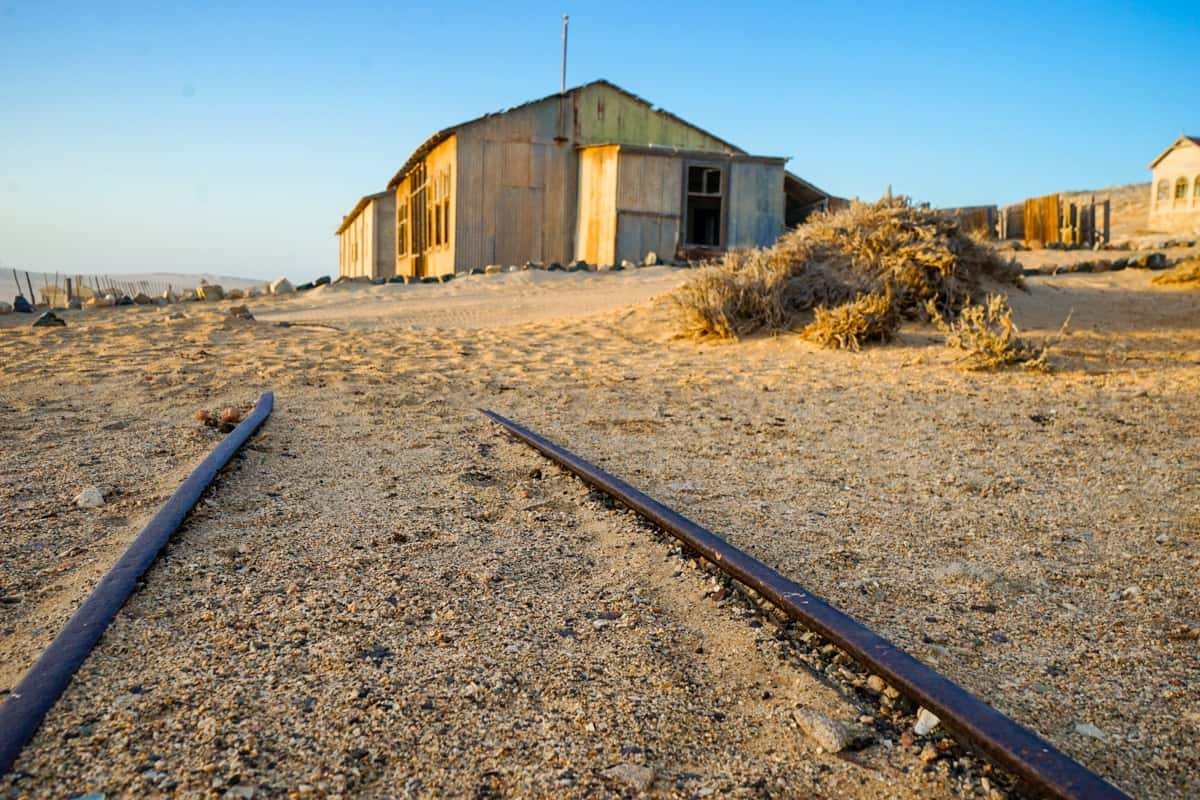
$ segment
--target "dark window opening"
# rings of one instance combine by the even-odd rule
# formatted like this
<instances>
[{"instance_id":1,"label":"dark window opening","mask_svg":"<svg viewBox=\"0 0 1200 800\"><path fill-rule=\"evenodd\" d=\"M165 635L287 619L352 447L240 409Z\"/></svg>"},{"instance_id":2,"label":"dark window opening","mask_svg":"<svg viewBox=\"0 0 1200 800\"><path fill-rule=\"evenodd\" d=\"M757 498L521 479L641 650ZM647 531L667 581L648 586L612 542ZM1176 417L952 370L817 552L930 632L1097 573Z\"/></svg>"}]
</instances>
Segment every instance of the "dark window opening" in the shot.
<instances>
[{"instance_id":1,"label":"dark window opening","mask_svg":"<svg viewBox=\"0 0 1200 800\"><path fill-rule=\"evenodd\" d=\"M722 169L699 166L689 166L687 174L687 194L685 214L686 228L686 244L698 246L721 247L722 199Z\"/></svg>"}]
</instances>

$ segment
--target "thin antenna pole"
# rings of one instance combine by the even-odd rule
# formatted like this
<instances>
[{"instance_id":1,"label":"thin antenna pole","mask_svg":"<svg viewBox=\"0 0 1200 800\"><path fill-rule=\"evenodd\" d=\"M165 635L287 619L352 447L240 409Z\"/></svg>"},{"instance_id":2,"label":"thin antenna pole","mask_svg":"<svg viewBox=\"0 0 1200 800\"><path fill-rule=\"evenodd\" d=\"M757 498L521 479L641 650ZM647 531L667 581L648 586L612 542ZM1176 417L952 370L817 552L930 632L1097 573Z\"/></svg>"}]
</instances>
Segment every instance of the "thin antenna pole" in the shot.
<instances>
[{"instance_id":1,"label":"thin antenna pole","mask_svg":"<svg viewBox=\"0 0 1200 800\"><path fill-rule=\"evenodd\" d=\"M565 95L566 87L567 44L568 42L568 16L564 14L562 18L562 56L560 82L560 94Z\"/></svg>"}]
</instances>

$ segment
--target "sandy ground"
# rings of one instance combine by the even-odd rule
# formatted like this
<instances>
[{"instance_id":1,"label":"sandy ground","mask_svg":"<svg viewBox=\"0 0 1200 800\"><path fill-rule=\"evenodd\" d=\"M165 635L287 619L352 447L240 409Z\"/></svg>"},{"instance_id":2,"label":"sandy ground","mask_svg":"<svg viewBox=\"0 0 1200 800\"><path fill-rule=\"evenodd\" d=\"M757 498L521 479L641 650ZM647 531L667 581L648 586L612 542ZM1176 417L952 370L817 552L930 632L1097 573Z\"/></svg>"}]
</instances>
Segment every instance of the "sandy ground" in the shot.
<instances>
[{"instance_id":1,"label":"sandy ground","mask_svg":"<svg viewBox=\"0 0 1200 800\"><path fill-rule=\"evenodd\" d=\"M631 796L694 797L987 797L1008 786L965 752L901 741L914 709L867 688L865 676L795 626L780 627L671 546L495 430L473 410L487 405L554 438L705 524L848 611L1138 797L1189 797L1200 793L1200 587L1200 293L1152 287L1144 271L1036 278L1012 299L1021 326L1047 336L1072 312L1071 332L1052 350L1053 374L965 374L929 329L907 328L896 343L856 355L818 350L792 336L720 344L677 340L665 293L689 273L660 268L608 275L524 274L470 278L443 286L337 287L251 305L257 322L225 320L223 304L69 312L67 329L29 329L27 317L0 317L0 509L0 688L11 686L155 508L217 438L193 419L195 409L250 402L265 388L277 391L275 415L176 538L94 652L4 785L11 796L62 797L100 790L110 796ZM823 753L791 721L799 706L862 727L858 751ZM70 498L86 485L110 492L100 510L75 509Z\"/></svg>"}]
</instances>

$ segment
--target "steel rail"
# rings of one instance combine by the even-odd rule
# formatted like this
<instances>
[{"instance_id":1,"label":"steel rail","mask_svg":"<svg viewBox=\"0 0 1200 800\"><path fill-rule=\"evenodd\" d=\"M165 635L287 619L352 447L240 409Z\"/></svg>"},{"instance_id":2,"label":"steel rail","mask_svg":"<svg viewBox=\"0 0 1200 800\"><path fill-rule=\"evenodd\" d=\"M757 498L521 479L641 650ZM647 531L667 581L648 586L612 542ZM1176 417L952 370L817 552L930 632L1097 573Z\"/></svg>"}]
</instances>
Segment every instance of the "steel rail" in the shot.
<instances>
[{"instance_id":1,"label":"steel rail","mask_svg":"<svg viewBox=\"0 0 1200 800\"><path fill-rule=\"evenodd\" d=\"M1066 800L1130 800L1127 795L1037 736L832 605L699 525L615 477L543 437L488 409L479 410L522 442L674 536L730 576L754 590L796 620L831 641L913 701L937 715L942 724L978 749L984 756L1038 793Z\"/></svg>"},{"instance_id":2,"label":"steel rail","mask_svg":"<svg viewBox=\"0 0 1200 800\"><path fill-rule=\"evenodd\" d=\"M36 732L46 715L66 688L103 633L132 593L137 583L222 469L272 412L274 395L267 391L260 397L251 413L205 457L146 525L13 690L0 708L0 777L8 773L22 750Z\"/></svg>"}]
</instances>

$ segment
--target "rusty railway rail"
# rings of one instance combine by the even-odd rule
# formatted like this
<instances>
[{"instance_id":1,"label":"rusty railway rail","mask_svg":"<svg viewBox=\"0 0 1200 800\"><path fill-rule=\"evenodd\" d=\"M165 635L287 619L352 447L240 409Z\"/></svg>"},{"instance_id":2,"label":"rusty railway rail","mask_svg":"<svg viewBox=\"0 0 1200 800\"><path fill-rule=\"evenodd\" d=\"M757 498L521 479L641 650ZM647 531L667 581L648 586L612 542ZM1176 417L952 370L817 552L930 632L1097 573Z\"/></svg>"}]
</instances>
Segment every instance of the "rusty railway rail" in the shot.
<instances>
[{"instance_id":1,"label":"rusty railway rail","mask_svg":"<svg viewBox=\"0 0 1200 800\"><path fill-rule=\"evenodd\" d=\"M610 474L543 437L488 409L479 410L522 442L674 536L737 581L755 590L792 618L825 637L919 705L931 711L954 734L1037 793L1062 800L1129 800L1127 795L1062 752L832 605L699 525Z\"/></svg>"},{"instance_id":2,"label":"rusty railway rail","mask_svg":"<svg viewBox=\"0 0 1200 800\"><path fill-rule=\"evenodd\" d=\"M177 489L132 542L114 566L109 570L0 707L0 777L8 773L24 747L34 735L49 711L70 683L74 675L135 588L137 583L219 473L272 412L274 399L273 392L266 392L260 397L251 413L210 452Z\"/></svg>"}]
</instances>

